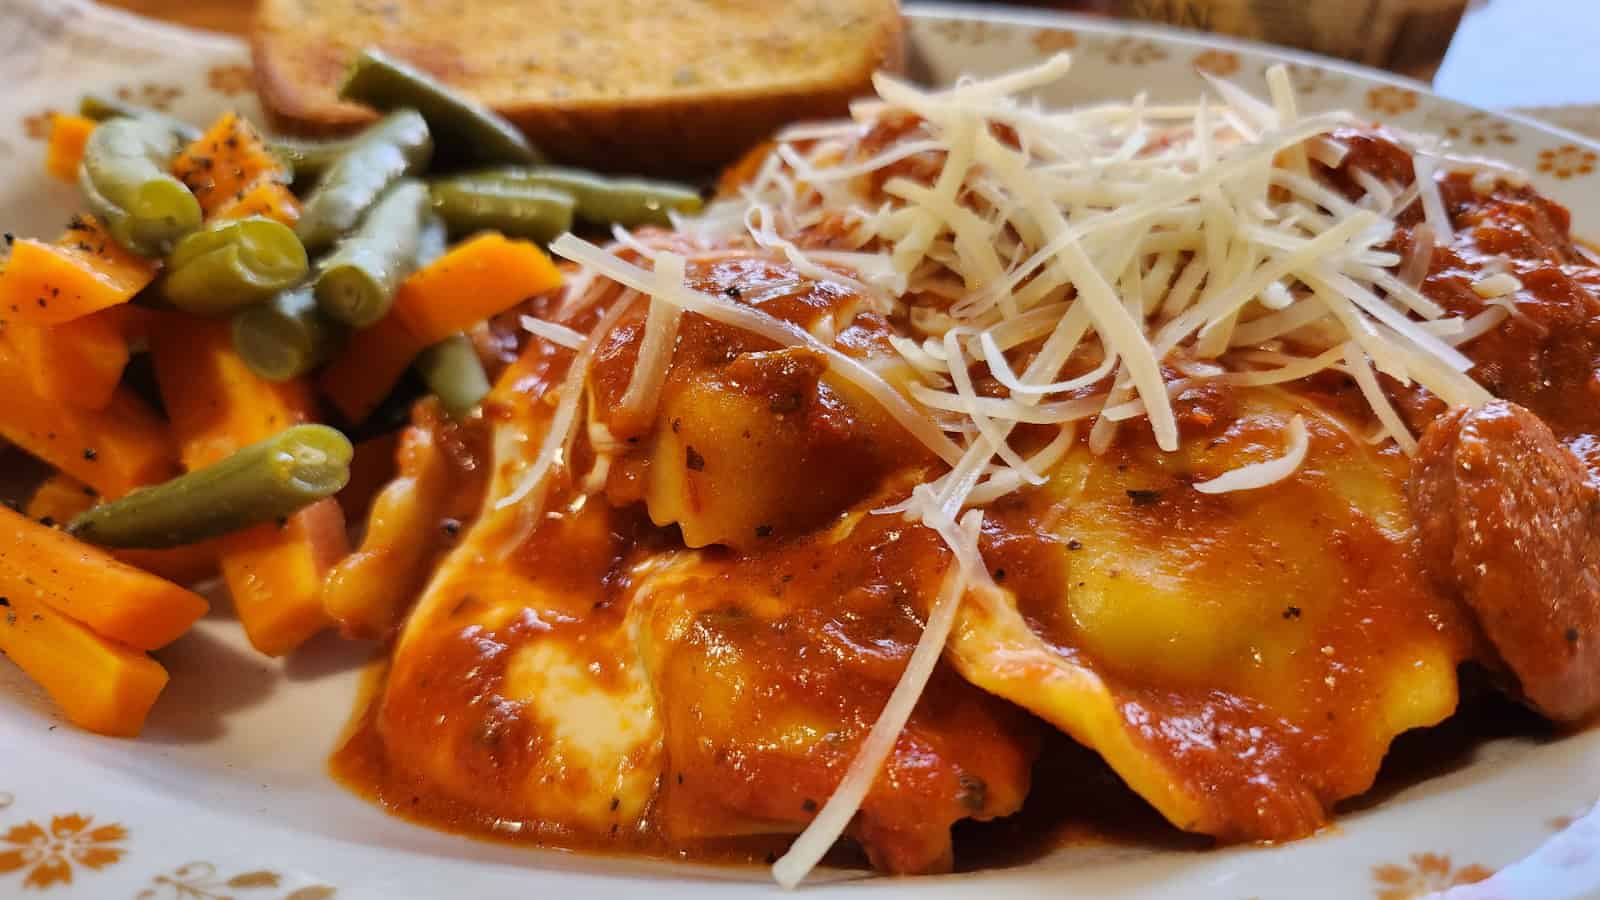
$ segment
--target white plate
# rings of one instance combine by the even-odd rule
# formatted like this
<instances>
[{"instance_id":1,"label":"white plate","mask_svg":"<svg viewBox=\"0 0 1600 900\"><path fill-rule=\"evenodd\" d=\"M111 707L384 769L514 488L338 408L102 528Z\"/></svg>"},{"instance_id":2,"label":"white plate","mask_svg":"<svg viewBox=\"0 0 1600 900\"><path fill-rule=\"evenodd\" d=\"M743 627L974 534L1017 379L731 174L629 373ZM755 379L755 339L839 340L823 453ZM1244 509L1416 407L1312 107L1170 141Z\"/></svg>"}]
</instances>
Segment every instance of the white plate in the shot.
<instances>
[{"instance_id":1,"label":"white plate","mask_svg":"<svg viewBox=\"0 0 1600 900\"><path fill-rule=\"evenodd\" d=\"M236 624L220 612L158 656L173 676L141 740L123 741L88 736L60 722L45 698L9 664L0 665L0 896L302 900L335 897L615 897L706 898L774 892L762 869L731 869L579 855L492 844L432 831L391 818L331 782L324 765L352 709L369 647L323 637L283 663L250 653ZM1465 764L1343 818L1323 836L1281 847L1182 852L1077 847L1021 867L939 878L887 879L835 872L808 895L898 897L1162 896L1224 900L1259 897L1404 899L1501 872L1459 897L1574 898L1600 882L1600 820L1580 819L1600 792L1600 731L1554 741L1504 740L1479 746ZM1148 91L1153 98L1193 98L1201 88L1200 67L1262 91L1264 66L1287 60L1306 108L1348 107L1403 126L1445 133L1462 145L1527 168L1539 188L1572 208L1579 232L1600 236L1600 147L1530 120L1487 114L1432 96L1419 84L1312 57L1104 21L942 8L913 13L910 32L918 63L932 80L1001 71L1061 50L1075 53L1074 73L1048 101L1075 103ZM75 190L42 177L42 112L71 107L86 89L109 90L201 122L230 105L252 114L247 52L233 41L166 28L72 0L0 0L0 211L6 231L49 235L71 212Z\"/></svg>"}]
</instances>

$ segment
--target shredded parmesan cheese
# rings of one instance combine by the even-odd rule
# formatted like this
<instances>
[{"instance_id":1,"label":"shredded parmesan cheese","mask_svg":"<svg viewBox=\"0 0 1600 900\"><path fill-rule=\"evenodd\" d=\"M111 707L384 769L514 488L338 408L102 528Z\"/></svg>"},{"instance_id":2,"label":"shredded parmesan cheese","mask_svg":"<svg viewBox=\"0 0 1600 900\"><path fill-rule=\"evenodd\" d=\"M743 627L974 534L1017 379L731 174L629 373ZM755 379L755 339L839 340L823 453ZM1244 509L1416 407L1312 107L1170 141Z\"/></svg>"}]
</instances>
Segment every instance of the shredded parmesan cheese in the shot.
<instances>
[{"instance_id":1,"label":"shredded parmesan cheese","mask_svg":"<svg viewBox=\"0 0 1600 900\"><path fill-rule=\"evenodd\" d=\"M1283 455L1275 459L1249 464L1227 472L1213 479L1194 483L1193 488L1201 493L1217 494L1256 489L1280 482L1292 476L1304 461L1309 449L1309 435L1303 416L1296 414L1291 420L1287 430L1289 441Z\"/></svg>"},{"instance_id":2,"label":"shredded parmesan cheese","mask_svg":"<svg viewBox=\"0 0 1600 900\"><path fill-rule=\"evenodd\" d=\"M1421 293L1437 247L1456 239L1437 179L1443 171L1473 171L1475 190L1527 180L1517 171L1443 153L1423 136L1397 135L1416 177L1406 186L1365 171L1333 130L1362 121L1351 112L1302 113L1284 69L1268 69L1269 101L1207 74L1210 95L1191 103L1126 102L1054 111L1023 95L1069 76L1071 58L1063 54L1029 68L932 92L881 74L873 78L879 98L852 103L850 120L788 127L746 184L693 217L674 216L674 236L617 234L609 250L565 234L550 247L579 266L560 318L597 303L610 309L600 329L585 337L558 323L524 318L528 331L577 351L540 453L497 507L535 499L573 437L589 359L604 327L638 296L650 303L638 358L620 407L646 417L656 406L683 314L692 313L786 347L805 347L826 359L830 374L855 386L951 468L879 512L903 515L937 532L956 556L906 672L833 796L773 872L786 887L797 884L847 828L923 688L963 596L991 589L973 532L981 507L1045 480L1085 432L1088 452L1104 452L1124 430L1145 429L1164 452L1180 449L1174 397L1191 386L1277 386L1336 370L1352 377L1380 427L1375 434L1413 454L1417 445L1377 376L1428 389L1449 404L1482 404L1490 394L1467 374L1473 362L1457 349L1517 314L1509 298L1522 284L1502 267L1472 285L1491 307L1469 318L1450 312ZM783 258L790 271L734 300L688 287L686 265L704 265L717 256ZM1210 495L1259 488L1290 478L1305 461L1311 439L1302 416L1288 423L1284 453L1194 485ZM841 313L796 323L760 308L788 293L838 288L862 298ZM834 346L859 310L907 325L889 338L891 364ZM1012 445L1021 425L1055 427L1048 445ZM1398 253L1389 242L1419 206L1422 219ZM1324 168L1343 168L1350 194L1321 176Z\"/></svg>"},{"instance_id":3,"label":"shredded parmesan cheese","mask_svg":"<svg viewBox=\"0 0 1600 900\"><path fill-rule=\"evenodd\" d=\"M586 339L583 334L558 323L524 314L520 318L520 325L529 333L568 349L577 350L584 346Z\"/></svg>"}]
</instances>

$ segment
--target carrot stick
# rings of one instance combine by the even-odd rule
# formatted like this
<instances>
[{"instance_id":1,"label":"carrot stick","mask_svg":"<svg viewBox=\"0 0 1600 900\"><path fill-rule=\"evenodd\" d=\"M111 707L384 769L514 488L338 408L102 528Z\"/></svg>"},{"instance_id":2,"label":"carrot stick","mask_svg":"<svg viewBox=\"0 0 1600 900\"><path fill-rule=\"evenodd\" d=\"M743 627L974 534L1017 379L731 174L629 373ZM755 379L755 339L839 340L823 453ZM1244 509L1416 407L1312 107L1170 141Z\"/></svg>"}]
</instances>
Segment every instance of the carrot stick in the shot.
<instances>
[{"instance_id":1,"label":"carrot stick","mask_svg":"<svg viewBox=\"0 0 1600 900\"><path fill-rule=\"evenodd\" d=\"M54 524L64 524L80 513L94 506L98 498L98 492L68 475L57 473L44 481L38 486L25 507L25 513L28 517L48 527Z\"/></svg>"},{"instance_id":2,"label":"carrot stick","mask_svg":"<svg viewBox=\"0 0 1600 900\"><path fill-rule=\"evenodd\" d=\"M297 424L312 421L313 402L307 384L298 378L276 384L256 376L234 350L228 321L176 314L161 315L150 329L151 348L157 380L184 466L193 471L219 461L235 451Z\"/></svg>"},{"instance_id":3,"label":"carrot stick","mask_svg":"<svg viewBox=\"0 0 1600 900\"><path fill-rule=\"evenodd\" d=\"M53 402L91 410L104 409L111 401L130 356L125 305L111 308L55 326L39 327L16 323L0 331L0 337L8 341L30 373L36 392Z\"/></svg>"},{"instance_id":4,"label":"carrot stick","mask_svg":"<svg viewBox=\"0 0 1600 900\"><path fill-rule=\"evenodd\" d=\"M52 245L29 239L15 240L10 257L0 275L0 316L8 321L37 326L57 325L128 301L153 280L160 264L131 254L116 244L92 218L84 216L74 221L64 236Z\"/></svg>"},{"instance_id":5,"label":"carrot stick","mask_svg":"<svg viewBox=\"0 0 1600 900\"><path fill-rule=\"evenodd\" d=\"M178 473L177 458L165 423L128 388L117 388L105 409L87 410L61 405L37 393L32 375L9 346L0 342L0 436L90 486L107 498L121 497L133 488L167 479Z\"/></svg>"},{"instance_id":6,"label":"carrot stick","mask_svg":"<svg viewBox=\"0 0 1600 900\"><path fill-rule=\"evenodd\" d=\"M395 314L423 347L431 345L506 310L529 297L552 290L563 282L561 272L542 250L530 242L509 240L500 234L486 233L456 246L437 260L408 277L400 287L395 299Z\"/></svg>"},{"instance_id":7,"label":"carrot stick","mask_svg":"<svg viewBox=\"0 0 1600 900\"><path fill-rule=\"evenodd\" d=\"M20 597L44 604L111 639L145 650L161 647L183 634L209 608L203 599L192 592L115 560L109 554L6 508L0 506L0 595L15 601Z\"/></svg>"},{"instance_id":8,"label":"carrot stick","mask_svg":"<svg viewBox=\"0 0 1600 900\"><path fill-rule=\"evenodd\" d=\"M103 637L31 596L10 595L0 617L0 650L46 691L72 723L95 733L124 737L138 736L149 711L168 680L167 672L148 655Z\"/></svg>"},{"instance_id":9,"label":"carrot stick","mask_svg":"<svg viewBox=\"0 0 1600 900\"><path fill-rule=\"evenodd\" d=\"M252 125L236 113L228 112L221 117L198 139L185 148L172 163L173 174L194 192L204 212L209 216L221 208L239 199L246 189L263 176L286 182L289 177L281 161L270 152Z\"/></svg>"},{"instance_id":10,"label":"carrot stick","mask_svg":"<svg viewBox=\"0 0 1600 900\"><path fill-rule=\"evenodd\" d=\"M185 465L192 470L210 464L243 447L312 418L313 405L308 386L300 379L275 384L255 376L233 350L228 322L171 315L152 331L152 351L158 381ZM321 582L328 569L349 550L338 503L330 498L289 517L282 526L272 523L220 538L220 565L238 615L254 647L270 655L285 654L330 623L321 603Z\"/></svg>"},{"instance_id":11,"label":"carrot stick","mask_svg":"<svg viewBox=\"0 0 1600 900\"><path fill-rule=\"evenodd\" d=\"M268 173L259 176L232 198L220 205L212 214L213 219L236 219L251 216L263 216L293 227L300 215L300 205L293 193L283 184L278 175Z\"/></svg>"},{"instance_id":12,"label":"carrot stick","mask_svg":"<svg viewBox=\"0 0 1600 900\"><path fill-rule=\"evenodd\" d=\"M218 572L219 545L215 539L197 544L160 550L136 549L121 549L109 551L112 556L129 565L181 585L188 585L215 576ZM26 516L47 525L65 523L78 514L94 506L98 499L98 492L64 473L57 473L40 484L26 506Z\"/></svg>"},{"instance_id":13,"label":"carrot stick","mask_svg":"<svg viewBox=\"0 0 1600 900\"><path fill-rule=\"evenodd\" d=\"M274 657L286 654L332 623L320 601L324 576L349 550L343 514L336 500L329 497L288 518L282 526L270 523L222 537L221 567L237 613L254 648Z\"/></svg>"},{"instance_id":14,"label":"carrot stick","mask_svg":"<svg viewBox=\"0 0 1600 900\"><path fill-rule=\"evenodd\" d=\"M80 116L57 113L51 116L51 129L46 154L45 166L48 173L56 178L76 184L86 143L97 122Z\"/></svg>"},{"instance_id":15,"label":"carrot stick","mask_svg":"<svg viewBox=\"0 0 1600 900\"><path fill-rule=\"evenodd\" d=\"M352 425L364 421L390 393L416 357L428 344L418 340L392 313L372 326L355 333L344 350L325 366L318 380L320 390Z\"/></svg>"}]
</instances>

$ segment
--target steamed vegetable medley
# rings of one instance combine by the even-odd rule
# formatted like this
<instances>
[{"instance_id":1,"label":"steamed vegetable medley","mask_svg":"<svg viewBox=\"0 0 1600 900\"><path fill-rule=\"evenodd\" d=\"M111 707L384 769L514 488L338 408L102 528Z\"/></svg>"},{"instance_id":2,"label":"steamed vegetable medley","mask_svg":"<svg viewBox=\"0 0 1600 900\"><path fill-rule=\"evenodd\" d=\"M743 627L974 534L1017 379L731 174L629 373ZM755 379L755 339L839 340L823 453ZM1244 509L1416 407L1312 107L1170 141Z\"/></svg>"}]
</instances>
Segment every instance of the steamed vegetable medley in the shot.
<instances>
[{"instance_id":1,"label":"steamed vegetable medley","mask_svg":"<svg viewBox=\"0 0 1600 900\"><path fill-rule=\"evenodd\" d=\"M268 137L231 112L203 131L162 113L94 96L83 99L79 115L54 117L46 169L80 186L84 209L55 241L15 239L0 277L0 436L54 469L22 510L0 506L0 648L47 691L73 723L106 734L135 735L168 676L146 653L179 637L208 607L185 585L220 573L252 645L268 655L284 654L330 623L320 598L325 574L349 552L345 507L360 508L351 480L372 484L392 465L394 439L369 421L377 409L409 399L401 384L411 369L451 417L472 416L491 385L478 349L488 319L561 284L561 274L537 245L584 223L591 226L665 224L671 211L695 211L702 201L694 189L663 182L615 179L550 165L511 124L400 62L367 50L348 73L341 95L385 114L360 134L321 143Z\"/></svg>"}]
</instances>

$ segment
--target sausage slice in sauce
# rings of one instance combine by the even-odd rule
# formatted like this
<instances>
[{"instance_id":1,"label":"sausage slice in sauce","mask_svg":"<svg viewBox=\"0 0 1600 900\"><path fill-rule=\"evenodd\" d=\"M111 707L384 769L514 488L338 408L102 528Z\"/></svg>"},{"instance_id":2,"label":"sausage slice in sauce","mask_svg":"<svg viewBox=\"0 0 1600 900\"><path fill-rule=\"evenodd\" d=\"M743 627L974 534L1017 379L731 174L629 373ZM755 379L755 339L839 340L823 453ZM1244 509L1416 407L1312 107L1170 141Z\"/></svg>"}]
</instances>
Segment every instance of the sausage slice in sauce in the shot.
<instances>
[{"instance_id":1,"label":"sausage slice in sauce","mask_svg":"<svg viewBox=\"0 0 1600 900\"><path fill-rule=\"evenodd\" d=\"M1436 419L1425 432L1408 485L1408 498L1418 524L1424 563L1432 579L1464 600L1520 685L1528 703L1557 722L1574 723L1591 717L1600 705L1600 492L1582 465L1539 417L1512 402L1496 401L1476 410L1458 409Z\"/></svg>"}]
</instances>

